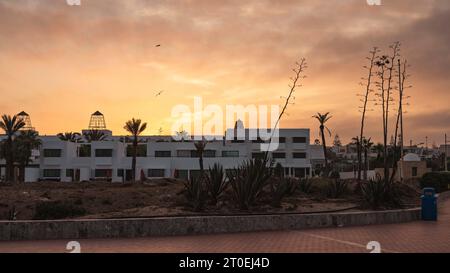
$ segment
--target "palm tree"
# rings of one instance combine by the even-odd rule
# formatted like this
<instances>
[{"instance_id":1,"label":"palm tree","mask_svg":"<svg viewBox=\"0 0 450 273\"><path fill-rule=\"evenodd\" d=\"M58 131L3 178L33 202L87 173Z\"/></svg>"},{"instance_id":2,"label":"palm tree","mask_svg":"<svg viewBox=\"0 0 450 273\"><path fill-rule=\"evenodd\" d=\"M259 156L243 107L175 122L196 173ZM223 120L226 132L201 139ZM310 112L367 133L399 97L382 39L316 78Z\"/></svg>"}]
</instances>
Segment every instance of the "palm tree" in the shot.
<instances>
[{"instance_id":1,"label":"palm tree","mask_svg":"<svg viewBox=\"0 0 450 273\"><path fill-rule=\"evenodd\" d=\"M135 181L136 173L136 162L138 143L138 136L146 129L147 125L147 123L142 123L140 119L136 119L132 118L132 119L126 122L124 128L125 130L131 134L133 138L132 143L133 147L132 154L132 179L133 183Z\"/></svg>"},{"instance_id":2,"label":"palm tree","mask_svg":"<svg viewBox=\"0 0 450 273\"><path fill-rule=\"evenodd\" d=\"M322 143L325 160L325 168L326 172L328 170L327 151L325 138L324 131L326 129L331 137L331 132L328 127L325 126L325 124L328 120L332 118L332 117L330 114L330 112L328 112L324 114L318 113L312 117L319 121L320 126L319 126L321 138L322 138Z\"/></svg>"},{"instance_id":3,"label":"palm tree","mask_svg":"<svg viewBox=\"0 0 450 273\"><path fill-rule=\"evenodd\" d=\"M83 135L86 140L86 141L90 142L95 141L101 141L106 139L107 137L107 135L106 134L99 130L89 130L88 132L84 132Z\"/></svg>"},{"instance_id":4,"label":"palm tree","mask_svg":"<svg viewBox=\"0 0 450 273\"><path fill-rule=\"evenodd\" d=\"M377 160L380 160L381 156L381 153L382 155L384 149L383 144L379 143L378 142L375 146L374 144L374 148L377 153Z\"/></svg>"},{"instance_id":5,"label":"palm tree","mask_svg":"<svg viewBox=\"0 0 450 273\"><path fill-rule=\"evenodd\" d=\"M64 141L77 142L80 138L81 134L76 132L66 132L64 133L58 133L57 135L60 140Z\"/></svg>"},{"instance_id":6,"label":"palm tree","mask_svg":"<svg viewBox=\"0 0 450 273\"><path fill-rule=\"evenodd\" d=\"M25 123L19 118L15 115L11 117L10 115L3 115L0 121L0 128L3 129L7 137L6 141L3 144L3 153L5 157L6 161L6 181L15 181L14 172L14 159L13 144L13 140L16 134L19 130L25 126Z\"/></svg>"},{"instance_id":7,"label":"palm tree","mask_svg":"<svg viewBox=\"0 0 450 273\"><path fill-rule=\"evenodd\" d=\"M40 148L41 141L38 137L38 132L31 130L21 131L14 141L14 148L15 160L19 167L19 181L24 182L25 178L25 169L28 165L30 163L32 154L32 150Z\"/></svg>"},{"instance_id":8,"label":"palm tree","mask_svg":"<svg viewBox=\"0 0 450 273\"><path fill-rule=\"evenodd\" d=\"M202 140L195 143L194 144L194 145L196 149L197 154L199 158L199 162L201 174L201 178L203 176L204 170L203 160L203 156L207 142L204 140Z\"/></svg>"},{"instance_id":9,"label":"palm tree","mask_svg":"<svg viewBox=\"0 0 450 273\"><path fill-rule=\"evenodd\" d=\"M375 143L371 142L371 138L365 139L367 138L363 138L361 142L361 146L364 153L364 160L363 179L366 180L367 180L368 163L368 153L373 145Z\"/></svg>"}]
</instances>

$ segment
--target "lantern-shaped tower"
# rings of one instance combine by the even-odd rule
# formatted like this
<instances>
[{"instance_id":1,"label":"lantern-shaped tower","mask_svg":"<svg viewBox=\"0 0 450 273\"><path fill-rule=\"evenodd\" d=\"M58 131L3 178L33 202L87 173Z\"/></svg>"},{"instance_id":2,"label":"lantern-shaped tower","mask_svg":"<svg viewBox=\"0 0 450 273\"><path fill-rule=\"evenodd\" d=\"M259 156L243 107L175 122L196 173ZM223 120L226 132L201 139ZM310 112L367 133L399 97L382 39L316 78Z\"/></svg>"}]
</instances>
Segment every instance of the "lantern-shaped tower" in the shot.
<instances>
[{"instance_id":1,"label":"lantern-shaped tower","mask_svg":"<svg viewBox=\"0 0 450 273\"><path fill-rule=\"evenodd\" d=\"M26 125L22 127L21 130L26 131L35 131L35 128L33 127L32 126L31 120L29 114L28 114L24 111L21 112L17 114L18 119L22 120L25 124Z\"/></svg>"},{"instance_id":2,"label":"lantern-shaped tower","mask_svg":"<svg viewBox=\"0 0 450 273\"><path fill-rule=\"evenodd\" d=\"M91 116L89 124L89 130L106 130L106 125L104 116L101 112L97 111L91 115Z\"/></svg>"}]
</instances>

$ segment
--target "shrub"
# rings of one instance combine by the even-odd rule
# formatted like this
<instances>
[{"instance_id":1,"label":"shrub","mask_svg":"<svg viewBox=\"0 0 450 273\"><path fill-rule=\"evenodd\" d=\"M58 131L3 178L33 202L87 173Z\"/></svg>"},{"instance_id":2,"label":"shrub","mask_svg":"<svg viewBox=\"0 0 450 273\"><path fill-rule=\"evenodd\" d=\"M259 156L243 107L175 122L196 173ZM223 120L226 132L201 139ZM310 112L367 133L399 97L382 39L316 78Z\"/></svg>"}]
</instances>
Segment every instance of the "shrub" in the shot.
<instances>
[{"instance_id":1,"label":"shrub","mask_svg":"<svg viewBox=\"0 0 450 273\"><path fill-rule=\"evenodd\" d=\"M201 211L203 208L204 204L206 200L207 193L206 193L202 177L196 177L194 176L185 182L185 189L186 197L190 204L194 210L195 211Z\"/></svg>"},{"instance_id":2,"label":"shrub","mask_svg":"<svg viewBox=\"0 0 450 273\"><path fill-rule=\"evenodd\" d=\"M215 163L212 168L209 168L209 171L205 178L207 190L212 200L212 204L217 204L218 199L223 192L225 191L228 186L228 181L227 181L225 173L222 166L219 164Z\"/></svg>"},{"instance_id":3,"label":"shrub","mask_svg":"<svg viewBox=\"0 0 450 273\"><path fill-rule=\"evenodd\" d=\"M420 180L420 184L421 188L430 187L436 188L435 189L437 193L445 191L450 190L450 172L430 172L425 174L424 174Z\"/></svg>"},{"instance_id":4,"label":"shrub","mask_svg":"<svg viewBox=\"0 0 450 273\"><path fill-rule=\"evenodd\" d=\"M340 173L338 171L334 170L330 172L329 177L329 178L336 179L340 179Z\"/></svg>"},{"instance_id":5,"label":"shrub","mask_svg":"<svg viewBox=\"0 0 450 273\"><path fill-rule=\"evenodd\" d=\"M376 179L372 179L363 183L362 186L362 191L363 203L373 209L378 209L383 207L388 208L395 208L402 207L402 199L403 195L400 189L399 182L386 181L379 176L377 176Z\"/></svg>"},{"instance_id":6,"label":"shrub","mask_svg":"<svg viewBox=\"0 0 450 273\"><path fill-rule=\"evenodd\" d=\"M268 181L271 176L271 168L267 165L268 161L264 159L253 159L251 160L245 161L242 165L233 171L233 174L229 175L229 180L232 187L233 192L233 196L238 205L240 209L244 210L248 210L255 202L259 197L261 193L263 188L267 185Z\"/></svg>"},{"instance_id":7,"label":"shrub","mask_svg":"<svg viewBox=\"0 0 450 273\"><path fill-rule=\"evenodd\" d=\"M333 198L338 198L342 196L346 193L348 192L348 183L346 180L335 178L337 179L331 179L328 181L327 196Z\"/></svg>"},{"instance_id":8,"label":"shrub","mask_svg":"<svg viewBox=\"0 0 450 273\"><path fill-rule=\"evenodd\" d=\"M279 163L277 163L273 171L274 176L278 177L279 178L285 177L284 176L284 170L283 166Z\"/></svg>"},{"instance_id":9,"label":"shrub","mask_svg":"<svg viewBox=\"0 0 450 273\"><path fill-rule=\"evenodd\" d=\"M300 179L298 186L302 192L307 194L311 192L312 186L312 180L307 178L302 178L304 179Z\"/></svg>"},{"instance_id":10,"label":"shrub","mask_svg":"<svg viewBox=\"0 0 450 273\"><path fill-rule=\"evenodd\" d=\"M282 178L280 179L273 180L273 181L271 185L272 199L272 206L276 207L280 207L281 201L285 196L292 195L295 191L298 185L297 181L295 179L291 178Z\"/></svg>"},{"instance_id":11,"label":"shrub","mask_svg":"<svg viewBox=\"0 0 450 273\"><path fill-rule=\"evenodd\" d=\"M66 202L55 201L53 202L41 202L36 206L35 213L33 218L37 220L45 220L60 219L76 217L85 215L86 211L83 207L74 205L74 204Z\"/></svg>"}]
</instances>

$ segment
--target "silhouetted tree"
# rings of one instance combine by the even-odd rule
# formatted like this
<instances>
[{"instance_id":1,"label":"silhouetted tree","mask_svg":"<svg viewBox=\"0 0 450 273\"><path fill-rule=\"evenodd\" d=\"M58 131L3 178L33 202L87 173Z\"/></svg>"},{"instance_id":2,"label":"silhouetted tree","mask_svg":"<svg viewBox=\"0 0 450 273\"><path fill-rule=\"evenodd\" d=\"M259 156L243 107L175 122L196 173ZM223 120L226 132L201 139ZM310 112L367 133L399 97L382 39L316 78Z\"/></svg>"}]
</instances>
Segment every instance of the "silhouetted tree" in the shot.
<instances>
[{"instance_id":1,"label":"silhouetted tree","mask_svg":"<svg viewBox=\"0 0 450 273\"><path fill-rule=\"evenodd\" d=\"M126 122L124 128L124 129L132 135L132 166L132 181L135 182L136 176L136 160L137 156L138 140L138 136L146 129L147 125L147 123L142 123L141 119L136 119L132 118L132 119Z\"/></svg>"},{"instance_id":2,"label":"silhouetted tree","mask_svg":"<svg viewBox=\"0 0 450 273\"><path fill-rule=\"evenodd\" d=\"M369 60L369 65L363 67L368 70L367 78L362 78L362 80L365 80L365 83L360 82L360 85L365 86L364 94L360 94L362 103L361 110L362 113L361 118L361 122L359 139L362 140L364 137L364 129L366 114L368 110L368 103L370 100L370 94L374 92L372 88L372 78L374 75L373 71L375 66L375 61L377 57L377 53L381 51L375 46L369 53L369 57L366 57L367 60ZM357 146L358 168L358 180L362 179L361 178L362 160L362 149L360 146ZM361 143L358 140L358 145Z\"/></svg>"},{"instance_id":3,"label":"silhouetted tree","mask_svg":"<svg viewBox=\"0 0 450 273\"><path fill-rule=\"evenodd\" d=\"M74 132L67 132L63 133L58 133L57 136L59 139L63 141L76 142L80 139L81 135L80 133Z\"/></svg>"},{"instance_id":4,"label":"silhouetted tree","mask_svg":"<svg viewBox=\"0 0 450 273\"><path fill-rule=\"evenodd\" d=\"M322 139L322 143L325 160L325 169L328 170L328 161L326 143L324 131L326 129L331 137L331 132L327 126L325 126L325 124L328 120L332 118L332 117L329 112L328 112L324 114L318 113L312 117L316 119L317 119L319 123L320 135Z\"/></svg>"},{"instance_id":5,"label":"silhouetted tree","mask_svg":"<svg viewBox=\"0 0 450 273\"><path fill-rule=\"evenodd\" d=\"M87 142L97 141L101 141L106 140L107 136L105 133L99 130L90 130L88 131L83 133L83 135Z\"/></svg>"},{"instance_id":6,"label":"silhouetted tree","mask_svg":"<svg viewBox=\"0 0 450 273\"><path fill-rule=\"evenodd\" d=\"M32 152L34 149L38 149L41 145L41 141L38 137L38 132L31 130L21 131L15 139L14 142L14 147L15 161L19 167L19 181L24 182L25 180L25 169L29 164L31 160Z\"/></svg>"},{"instance_id":7,"label":"silhouetted tree","mask_svg":"<svg viewBox=\"0 0 450 273\"><path fill-rule=\"evenodd\" d=\"M2 144L3 148L2 149L2 153L6 161L6 169L5 180L8 181L14 182L15 178L14 171L14 159L13 142L16 135L19 130L25 126L24 121L15 115L11 117L10 115L3 115L0 121L0 127L5 133L7 137Z\"/></svg>"}]
</instances>

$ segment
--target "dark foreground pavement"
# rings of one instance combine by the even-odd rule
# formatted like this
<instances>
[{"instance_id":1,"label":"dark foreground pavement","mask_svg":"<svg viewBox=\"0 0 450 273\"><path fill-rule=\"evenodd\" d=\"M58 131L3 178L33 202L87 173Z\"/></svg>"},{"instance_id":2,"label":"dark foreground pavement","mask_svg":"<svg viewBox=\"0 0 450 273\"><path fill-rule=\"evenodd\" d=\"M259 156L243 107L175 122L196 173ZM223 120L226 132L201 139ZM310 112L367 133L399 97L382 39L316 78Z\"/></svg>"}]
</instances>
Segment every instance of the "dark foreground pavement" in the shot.
<instances>
[{"instance_id":1,"label":"dark foreground pavement","mask_svg":"<svg viewBox=\"0 0 450 273\"><path fill-rule=\"evenodd\" d=\"M228 253L235 252L254 252L258 253L273 252L370 252L366 247L369 241L376 241L380 243L382 252L445 252L450 253L450 199L440 209L438 222L427 222L421 221L397 224L303 230L260 232L229 234L206 235L120 239L97 239L79 240L81 247L81 252L175 252L224 252ZM68 240L53 240L49 241L16 241L0 242L0 253L9 252L67 252L66 247Z\"/></svg>"}]
</instances>

